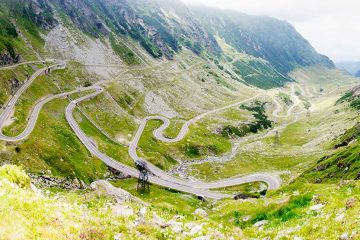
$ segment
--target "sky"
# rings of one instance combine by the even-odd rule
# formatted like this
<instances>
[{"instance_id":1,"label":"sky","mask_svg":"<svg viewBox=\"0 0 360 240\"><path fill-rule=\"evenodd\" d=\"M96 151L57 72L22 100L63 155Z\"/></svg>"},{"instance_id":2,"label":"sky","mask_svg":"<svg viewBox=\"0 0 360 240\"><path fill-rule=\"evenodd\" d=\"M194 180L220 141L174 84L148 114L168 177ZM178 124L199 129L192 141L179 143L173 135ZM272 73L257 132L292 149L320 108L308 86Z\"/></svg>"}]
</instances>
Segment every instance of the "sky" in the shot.
<instances>
[{"instance_id":1,"label":"sky","mask_svg":"<svg viewBox=\"0 0 360 240\"><path fill-rule=\"evenodd\" d=\"M223 9L229 9L238 11L253 15L266 15L290 22L315 48L319 52L328 56L335 61L360 61L360 0L182 0L187 4L202 4Z\"/></svg>"}]
</instances>

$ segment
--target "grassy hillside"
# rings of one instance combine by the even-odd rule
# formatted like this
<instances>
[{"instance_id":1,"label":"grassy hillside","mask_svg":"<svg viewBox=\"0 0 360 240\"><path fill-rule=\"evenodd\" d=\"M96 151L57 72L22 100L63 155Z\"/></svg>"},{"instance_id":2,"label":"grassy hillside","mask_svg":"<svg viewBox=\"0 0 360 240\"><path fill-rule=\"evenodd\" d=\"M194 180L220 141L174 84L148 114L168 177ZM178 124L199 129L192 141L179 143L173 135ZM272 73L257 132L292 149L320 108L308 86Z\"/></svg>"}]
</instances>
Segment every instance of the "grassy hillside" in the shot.
<instances>
[{"instance_id":1,"label":"grassy hillside","mask_svg":"<svg viewBox=\"0 0 360 240\"><path fill-rule=\"evenodd\" d=\"M145 201L146 205L135 202L118 203L103 191L99 190L80 190L68 192L55 189L38 189L34 191L34 187L30 187L30 179L22 170L15 166L2 166L0 170L0 191L5 194L0 194L1 224L1 232L4 239L34 239L38 238L55 239L112 239L116 236L122 239L175 239L179 237L186 239L193 239L197 237L203 237L213 239L246 239L270 237L287 239L292 238L298 238L309 239L326 237L330 239L337 239L341 236L347 236L356 239L360 236L356 230L358 218L356 213L360 210L357 196L360 192L359 182L351 181L339 185L333 184L303 184L291 185L276 192L270 193L266 199L226 200L204 203L190 196L153 186L149 195L139 195L136 191L136 181L130 180L114 182L114 186L120 186ZM195 214L197 208L203 209L207 216ZM326 225L318 223L328 221ZM260 220L263 225L258 227Z\"/></svg>"}]
</instances>

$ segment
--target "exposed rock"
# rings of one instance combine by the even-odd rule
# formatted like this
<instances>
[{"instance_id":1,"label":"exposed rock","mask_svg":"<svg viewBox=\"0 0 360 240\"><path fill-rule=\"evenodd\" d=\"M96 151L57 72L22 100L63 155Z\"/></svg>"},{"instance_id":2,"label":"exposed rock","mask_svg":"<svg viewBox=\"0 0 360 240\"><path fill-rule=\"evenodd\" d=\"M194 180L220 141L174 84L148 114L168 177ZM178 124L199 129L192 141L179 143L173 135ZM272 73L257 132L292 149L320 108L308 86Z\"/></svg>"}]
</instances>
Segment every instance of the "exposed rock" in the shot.
<instances>
[{"instance_id":1,"label":"exposed rock","mask_svg":"<svg viewBox=\"0 0 360 240\"><path fill-rule=\"evenodd\" d=\"M129 206L125 205L122 205L116 204L113 208L112 210L114 215L128 217L134 214L134 213L133 209Z\"/></svg>"},{"instance_id":2,"label":"exposed rock","mask_svg":"<svg viewBox=\"0 0 360 240\"><path fill-rule=\"evenodd\" d=\"M126 179L130 177L130 176L123 173L117 170L110 167L108 167L109 171L109 174L105 176L107 180L111 180Z\"/></svg>"},{"instance_id":3,"label":"exposed rock","mask_svg":"<svg viewBox=\"0 0 360 240\"><path fill-rule=\"evenodd\" d=\"M25 7L24 11L26 11L30 18L32 22L38 26L43 29L49 30L56 26L58 22L53 16L53 11L48 2L47 1L39 0L32 0L30 1L26 1L30 3L25 3Z\"/></svg>"},{"instance_id":4,"label":"exposed rock","mask_svg":"<svg viewBox=\"0 0 360 240\"><path fill-rule=\"evenodd\" d=\"M12 56L8 53L2 53L4 54L0 54L0 66L8 65L12 64L17 63L20 61L20 55L15 55L14 57Z\"/></svg>"},{"instance_id":5,"label":"exposed rock","mask_svg":"<svg viewBox=\"0 0 360 240\"><path fill-rule=\"evenodd\" d=\"M210 240L211 238L211 236L202 236L194 238L194 240Z\"/></svg>"},{"instance_id":6,"label":"exposed rock","mask_svg":"<svg viewBox=\"0 0 360 240\"><path fill-rule=\"evenodd\" d=\"M66 59L70 59L78 61L87 65L117 65L121 64L121 61L114 51L110 47L109 49L110 44L108 40L102 41L99 39L93 39L85 35L81 35L82 41L84 41L83 45L79 45L76 40L77 37L65 26L60 24L49 32L45 39L45 49L50 52L61 58ZM102 77L107 79L117 74L119 70L115 68L93 68L89 66L88 70L97 74Z\"/></svg>"},{"instance_id":7,"label":"exposed rock","mask_svg":"<svg viewBox=\"0 0 360 240\"><path fill-rule=\"evenodd\" d=\"M120 233L119 233L114 236L114 240L119 240L123 239L123 235Z\"/></svg>"},{"instance_id":8,"label":"exposed rock","mask_svg":"<svg viewBox=\"0 0 360 240\"><path fill-rule=\"evenodd\" d=\"M183 231L183 229L181 224L182 223L171 226L171 230L175 233L179 233Z\"/></svg>"},{"instance_id":9,"label":"exposed rock","mask_svg":"<svg viewBox=\"0 0 360 240\"><path fill-rule=\"evenodd\" d=\"M323 204L316 204L318 205L314 205L310 207L310 210L313 211L317 211L321 210L324 206Z\"/></svg>"},{"instance_id":10,"label":"exposed rock","mask_svg":"<svg viewBox=\"0 0 360 240\"><path fill-rule=\"evenodd\" d=\"M262 220L257 222L252 226L260 228L261 227L268 223L268 221L266 220Z\"/></svg>"},{"instance_id":11,"label":"exposed rock","mask_svg":"<svg viewBox=\"0 0 360 240\"><path fill-rule=\"evenodd\" d=\"M349 238L349 237L348 233L343 233L339 238L339 240L348 240Z\"/></svg>"},{"instance_id":12,"label":"exposed rock","mask_svg":"<svg viewBox=\"0 0 360 240\"><path fill-rule=\"evenodd\" d=\"M196 209L196 211L195 209L194 214L203 218L207 218L208 217L208 213L204 210L200 208Z\"/></svg>"},{"instance_id":13,"label":"exposed rock","mask_svg":"<svg viewBox=\"0 0 360 240\"><path fill-rule=\"evenodd\" d=\"M16 78L15 77L11 79L10 78L9 82L11 89L12 94L15 94L20 87L21 85L20 81Z\"/></svg>"},{"instance_id":14,"label":"exposed rock","mask_svg":"<svg viewBox=\"0 0 360 240\"><path fill-rule=\"evenodd\" d=\"M336 216L334 220L337 222L340 222L344 219L345 215L344 213L339 214L341 215Z\"/></svg>"},{"instance_id":15,"label":"exposed rock","mask_svg":"<svg viewBox=\"0 0 360 240\"><path fill-rule=\"evenodd\" d=\"M141 204L146 205L143 201L133 196L128 192L120 188L115 187L108 182L104 180L99 180L92 183L91 183L90 187L95 190L96 190L101 193L103 193L105 190L105 194L109 196L115 197L116 201L120 203L122 203L128 201L135 201Z\"/></svg>"},{"instance_id":16,"label":"exposed rock","mask_svg":"<svg viewBox=\"0 0 360 240\"><path fill-rule=\"evenodd\" d=\"M346 203L346 209L349 209L354 207L356 203L356 199L355 198L351 198L347 200Z\"/></svg>"},{"instance_id":17,"label":"exposed rock","mask_svg":"<svg viewBox=\"0 0 360 240\"><path fill-rule=\"evenodd\" d=\"M203 224L193 224L190 229L190 230L189 234L191 235L195 235L195 234L200 232L200 230L201 232L203 228Z\"/></svg>"},{"instance_id":18,"label":"exposed rock","mask_svg":"<svg viewBox=\"0 0 360 240\"><path fill-rule=\"evenodd\" d=\"M140 218L144 218L147 211L148 210L144 207L143 207L139 210L138 214Z\"/></svg>"},{"instance_id":19,"label":"exposed rock","mask_svg":"<svg viewBox=\"0 0 360 240\"><path fill-rule=\"evenodd\" d=\"M83 189L88 187L82 182L80 182L76 179L64 178L59 178L46 175L37 175L29 173L28 175L29 175L34 185L43 188L58 188L70 190L75 189Z\"/></svg>"},{"instance_id":20,"label":"exposed rock","mask_svg":"<svg viewBox=\"0 0 360 240\"><path fill-rule=\"evenodd\" d=\"M178 116L179 114L168 105L162 98L151 91L149 91L145 96L145 104L144 106L148 113L153 114L159 114L164 116L168 118L173 118Z\"/></svg>"},{"instance_id":21,"label":"exposed rock","mask_svg":"<svg viewBox=\"0 0 360 240\"><path fill-rule=\"evenodd\" d=\"M169 224L165 222L165 220L160 217L155 213L153 213L153 223L163 228L170 226L168 225Z\"/></svg>"},{"instance_id":22,"label":"exposed rock","mask_svg":"<svg viewBox=\"0 0 360 240\"><path fill-rule=\"evenodd\" d=\"M260 198L257 196L252 196L248 194L242 193L238 194L234 197L234 200L244 199L255 198Z\"/></svg>"}]
</instances>

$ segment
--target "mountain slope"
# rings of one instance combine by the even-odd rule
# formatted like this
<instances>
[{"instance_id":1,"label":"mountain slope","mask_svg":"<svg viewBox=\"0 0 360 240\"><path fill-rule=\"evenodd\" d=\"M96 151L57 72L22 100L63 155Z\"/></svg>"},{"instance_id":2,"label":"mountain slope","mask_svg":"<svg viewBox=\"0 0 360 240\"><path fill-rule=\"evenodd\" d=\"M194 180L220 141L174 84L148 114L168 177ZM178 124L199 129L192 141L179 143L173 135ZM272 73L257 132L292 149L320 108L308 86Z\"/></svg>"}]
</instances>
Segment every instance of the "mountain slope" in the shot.
<instances>
[{"instance_id":1,"label":"mountain slope","mask_svg":"<svg viewBox=\"0 0 360 240\"><path fill-rule=\"evenodd\" d=\"M344 62L336 62L336 66L340 69L344 70L348 72L353 75L356 75L359 71L360 73L360 62L342 61Z\"/></svg>"},{"instance_id":2,"label":"mountain slope","mask_svg":"<svg viewBox=\"0 0 360 240\"><path fill-rule=\"evenodd\" d=\"M219 42L224 41L234 49L235 53L249 56L251 61L245 61L235 56L230 62L231 66L227 68L229 76L233 78L261 88L278 87L291 80L287 74L297 68L317 64L330 68L334 66L331 60L317 53L311 46L290 24L272 18L250 16L237 12L217 10L205 7L193 7L189 10L181 1L149 0L138 0L134 1L124 0L15 0L4 5L1 11L4 17L0 24L4 26L1 36L7 41L16 38L14 29L19 27L30 41L35 44L35 51L44 56L46 51L42 50L43 40L42 36L59 25L86 34L87 38L97 40L105 46L101 48L111 48L127 65L135 65L141 62L137 56L137 45L129 45L129 41L136 43L152 57L156 59L172 59L186 48L205 59L214 59L216 64L221 68L219 62L225 64L229 63L228 55ZM5 54L11 54L13 59L21 51L21 47L1 44L0 49ZM82 48L85 44L83 39L76 41L77 48ZM10 15L14 16L16 27L9 21ZM69 37L55 35L54 39L66 39ZM257 73L252 76L248 71Z\"/></svg>"},{"instance_id":3,"label":"mountain slope","mask_svg":"<svg viewBox=\"0 0 360 240\"><path fill-rule=\"evenodd\" d=\"M360 77L360 69L355 75L356 77Z\"/></svg>"},{"instance_id":4,"label":"mountain slope","mask_svg":"<svg viewBox=\"0 0 360 240\"><path fill-rule=\"evenodd\" d=\"M331 68L335 67L333 62L325 56L318 54L310 44L297 32L293 26L288 23L272 18L264 16L252 16L232 11L223 11L202 6L192 6L191 10L199 21L204 25L206 29L214 35L217 35L225 40L228 44L232 46L240 52L244 52L250 55L262 58L268 61L280 72L285 74L300 66L307 66L315 64L319 64Z\"/></svg>"},{"instance_id":5,"label":"mountain slope","mask_svg":"<svg viewBox=\"0 0 360 240\"><path fill-rule=\"evenodd\" d=\"M117 34L127 36L139 42L144 49L154 57L157 58L164 56L169 59L173 59L173 55L181 51L181 45L185 45L195 52L200 54L203 48L209 52L215 54L219 54L220 50L216 42L213 37L205 32L204 29L195 22L186 7L179 2L139 0L135 1L119 0L114 1L110 0L92 0L68 1L52 0L59 10L70 17L72 21L78 28L94 37L106 36L112 31Z\"/></svg>"}]
</instances>

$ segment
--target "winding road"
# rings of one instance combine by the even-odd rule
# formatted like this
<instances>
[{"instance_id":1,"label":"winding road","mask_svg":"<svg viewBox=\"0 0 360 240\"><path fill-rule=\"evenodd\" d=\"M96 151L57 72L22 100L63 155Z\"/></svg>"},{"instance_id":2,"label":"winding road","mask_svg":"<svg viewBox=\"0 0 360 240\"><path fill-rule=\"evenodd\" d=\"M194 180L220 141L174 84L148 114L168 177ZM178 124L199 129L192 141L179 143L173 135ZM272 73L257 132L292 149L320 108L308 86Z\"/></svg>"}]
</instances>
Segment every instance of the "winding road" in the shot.
<instances>
[{"instance_id":1,"label":"winding road","mask_svg":"<svg viewBox=\"0 0 360 240\"><path fill-rule=\"evenodd\" d=\"M158 140L170 143L173 143L182 140L189 130L189 126L206 116L241 104L252 100L259 96L259 94L249 99L231 104L227 106L212 110L199 115L185 122L177 136L172 139L164 137L163 132L170 124L170 120L162 116L151 116L143 119L134 138L129 147L129 154L134 161L143 161L147 163L151 173L148 180L152 183L166 187L208 198L217 199L232 197L232 195L211 191L210 189L222 188L246 183L262 181L268 185L268 189L276 189L280 187L282 181L276 176L265 173L257 173L241 177L226 179L214 182L188 181L174 177L165 172L138 156L136 151L142 134L148 121L157 119L164 123L154 131L154 135ZM123 164L113 159L100 151L91 141L81 129L73 117L73 112L77 105L102 93L104 90L100 85L96 85L89 87L82 87L72 91L43 98L36 104L30 115L28 123L24 131L17 136L12 137L6 136L0 131L0 140L9 141L19 141L24 139L30 135L34 128L39 114L42 107L48 102L55 99L65 97L70 94L93 90L94 92L70 102L66 109L65 113L66 119L72 129L80 140L91 154L103 161L106 165L133 177L137 178L139 174L138 170ZM45 72L48 66L35 72L23 85L10 100L6 106L0 116L0 130L2 128L14 109L16 103L20 97L36 78ZM48 67L52 69L64 68L66 63L59 60L55 65Z\"/></svg>"}]
</instances>

